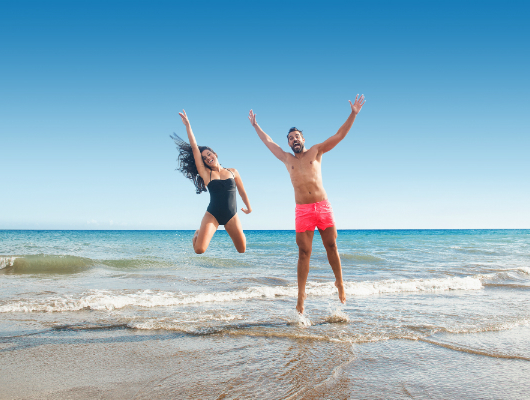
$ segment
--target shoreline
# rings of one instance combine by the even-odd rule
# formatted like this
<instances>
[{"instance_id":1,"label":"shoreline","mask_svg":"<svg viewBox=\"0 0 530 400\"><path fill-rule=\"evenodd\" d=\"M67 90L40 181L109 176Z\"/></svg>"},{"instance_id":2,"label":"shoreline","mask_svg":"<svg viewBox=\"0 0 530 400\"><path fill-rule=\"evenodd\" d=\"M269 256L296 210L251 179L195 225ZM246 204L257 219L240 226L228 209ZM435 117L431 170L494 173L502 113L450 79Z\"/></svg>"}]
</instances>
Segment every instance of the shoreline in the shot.
<instances>
[{"instance_id":1,"label":"shoreline","mask_svg":"<svg viewBox=\"0 0 530 400\"><path fill-rule=\"evenodd\" d=\"M65 399L76 398L97 399L232 398L254 398L279 399L288 397L313 399L322 398L442 398L446 399L471 398L523 398L530 389L530 361L521 359L486 356L420 340L416 341L401 339L359 344L325 343L313 340L295 340L263 336L193 335L163 331L148 332L135 330L91 330L87 331L48 332L2 340L0 347L0 373L2 384L0 399ZM463 346L482 346L488 341L503 344L506 350L516 341L519 348L530 343L530 327L525 326L505 331L452 335L443 335L446 341L465 340Z\"/></svg>"}]
</instances>

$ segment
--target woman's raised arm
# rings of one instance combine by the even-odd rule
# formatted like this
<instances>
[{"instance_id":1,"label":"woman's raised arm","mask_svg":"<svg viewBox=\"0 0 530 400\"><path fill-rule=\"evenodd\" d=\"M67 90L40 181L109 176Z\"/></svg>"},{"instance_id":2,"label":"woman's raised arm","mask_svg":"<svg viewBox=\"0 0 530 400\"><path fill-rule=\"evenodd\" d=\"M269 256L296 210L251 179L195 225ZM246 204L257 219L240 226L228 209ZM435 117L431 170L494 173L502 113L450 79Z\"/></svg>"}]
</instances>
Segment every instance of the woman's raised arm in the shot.
<instances>
[{"instance_id":1,"label":"woman's raised arm","mask_svg":"<svg viewBox=\"0 0 530 400\"><path fill-rule=\"evenodd\" d=\"M205 182L209 177L206 168L203 161L201 153L198 146L185 110L178 114L181 118L183 123L186 127L189 142L192 149L193 154L196 166L200 176Z\"/></svg>"}]
</instances>

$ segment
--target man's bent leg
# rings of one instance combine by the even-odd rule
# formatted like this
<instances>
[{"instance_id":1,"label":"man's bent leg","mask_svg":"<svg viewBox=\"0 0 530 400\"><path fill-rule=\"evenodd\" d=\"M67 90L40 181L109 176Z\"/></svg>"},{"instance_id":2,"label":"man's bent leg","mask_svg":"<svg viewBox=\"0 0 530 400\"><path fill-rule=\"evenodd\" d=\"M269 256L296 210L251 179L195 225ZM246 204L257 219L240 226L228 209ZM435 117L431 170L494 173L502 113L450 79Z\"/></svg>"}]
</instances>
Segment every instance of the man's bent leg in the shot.
<instances>
[{"instance_id":1,"label":"man's bent leg","mask_svg":"<svg viewBox=\"0 0 530 400\"><path fill-rule=\"evenodd\" d=\"M303 314L304 310L304 303L306 296L305 288L309 270L310 258L312 250L312 243L314 234L314 230L308 230L304 232L296 232L296 242L299 248L299 256L297 269L298 287L298 300L296 308L299 313Z\"/></svg>"},{"instance_id":2,"label":"man's bent leg","mask_svg":"<svg viewBox=\"0 0 530 400\"><path fill-rule=\"evenodd\" d=\"M337 231L335 226L331 226L323 230L319 229L323 244L326 250L329 263L334 273L336 280L335 284L338 290L339 300L343 303L345 303L346 299L343 280L342 275L342 271L340 258L336 242L337 235Z\"/></svg>"}]
</instances>

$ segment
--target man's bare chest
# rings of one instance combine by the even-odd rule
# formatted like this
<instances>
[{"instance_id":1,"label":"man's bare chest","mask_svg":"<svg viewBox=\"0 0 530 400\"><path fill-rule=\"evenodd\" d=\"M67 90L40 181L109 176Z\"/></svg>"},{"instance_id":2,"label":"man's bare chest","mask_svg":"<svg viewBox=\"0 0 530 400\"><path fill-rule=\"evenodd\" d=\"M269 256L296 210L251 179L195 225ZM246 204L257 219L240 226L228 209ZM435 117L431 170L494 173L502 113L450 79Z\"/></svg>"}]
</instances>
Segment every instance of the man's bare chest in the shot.
<instances>
[{"instance_id":1,"label":"man's bare chest","mask_svg":"<svg viewBox=\"0 0 530 400\"><path fill-rule=\"evenodd\" d=\"M306 156L300 159L293 158L290 162L286 163L286 167L290 175L293 182L298 181L312 181L319 178L321 175L321 163L314 157L310 157Z\"/></svg>"}]
</instances>

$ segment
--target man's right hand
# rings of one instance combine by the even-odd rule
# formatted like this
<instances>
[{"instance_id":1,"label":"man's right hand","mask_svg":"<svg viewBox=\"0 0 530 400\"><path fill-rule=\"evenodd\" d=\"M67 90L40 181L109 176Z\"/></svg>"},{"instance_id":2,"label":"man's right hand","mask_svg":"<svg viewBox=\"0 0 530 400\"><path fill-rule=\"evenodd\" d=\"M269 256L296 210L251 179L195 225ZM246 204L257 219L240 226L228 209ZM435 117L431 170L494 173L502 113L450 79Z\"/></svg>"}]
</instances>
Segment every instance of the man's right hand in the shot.
<instances>
[{"instance_id":1,"label":"man's right hand","mask_svg":"<svg viewBox=\"0 0 530 400\"><path fill-rule=\"evenodd\" d=\"M257 126L256 117L256 113L255 115L252 109L251 109L248 117L253 127L255 127Z\"/></svg>"},{"instance_id":2,"label":"man's right hand","mask_svg":"<svg viewBox=\"0 0 530 400\"><path fill-rule=\"evenodd\" d=\"M349 101L351 108L353 114L357 115L360 111L365 102L364 94L363 94L359 97L358 93L353 104L351 101Z\"/></svg>"}]
</instances>

